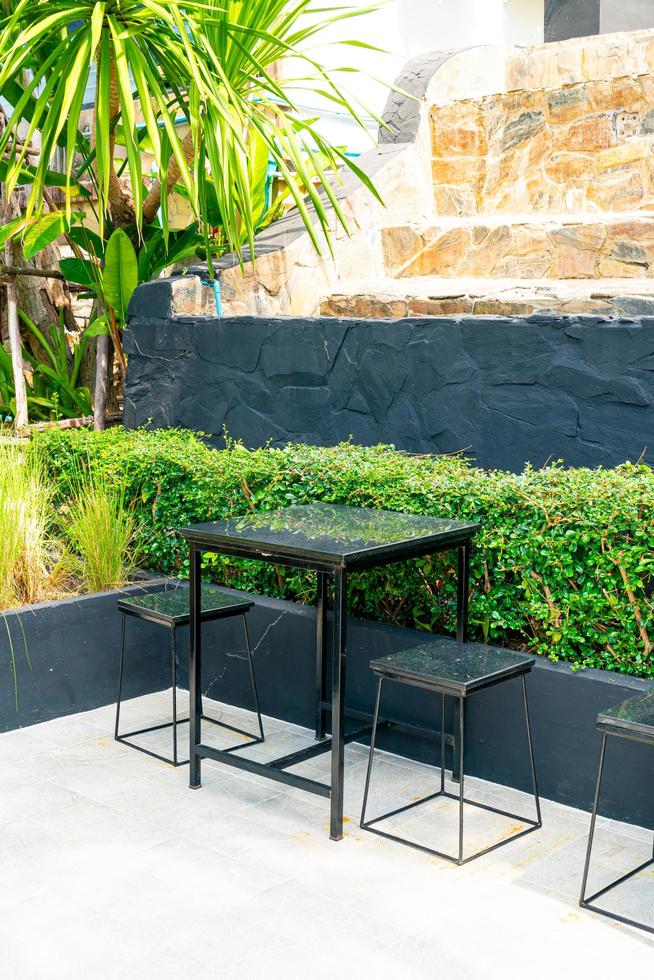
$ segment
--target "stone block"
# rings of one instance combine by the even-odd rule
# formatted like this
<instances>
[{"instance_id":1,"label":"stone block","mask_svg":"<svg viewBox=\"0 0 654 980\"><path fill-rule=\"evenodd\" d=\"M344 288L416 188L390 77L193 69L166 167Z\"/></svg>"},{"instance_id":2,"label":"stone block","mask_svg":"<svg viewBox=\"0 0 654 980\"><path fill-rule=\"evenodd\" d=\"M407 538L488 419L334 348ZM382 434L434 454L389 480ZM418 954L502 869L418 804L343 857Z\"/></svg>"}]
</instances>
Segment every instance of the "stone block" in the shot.
<instances>
[{"instance_id":1,"label":"stone block","mask_svg":"<svg viewBox=\"0 0 654 980\"><path fill-rule=\"evenodd\" d=\"M591 103L587 86L575 85L554 90L548 94L547 101L548 113L550 120L560 123L573 121L588 113L591 107Z\"/></svg>"},{"instance_id":2,"label":"stone block","mask_svg":"<svg viewBox=\"0 0 654 980\"><path fill-rule=\"evenodd\" d=\"M434 126L433 133L433 147L434 157L441 158L461 155L470 156L479 156L487 152L486 137L484 130L478 125L471 126L460 124L441 126L443 125Z\"/></svg>"},{"instance_id":3,"label":"stone block","mask_svg":"<svg viewBox=\"0 0 654 980\"><path fill-rule=\"evenodd\" d=\"M457 157L435 157L432 162L432 179L436 184L457 185L466 185L476 182L480 174L482 164L479 158L474 156L461 156Z\"/></svg>"},{"instance_id":4,"label":"stone block","mask_svg":"<svg viewBox=\"0 0 654 980\"><path fill-rule=\"evenodd\" d=\"M607 79L595 81L586 86L591 105L595 112L619 110L635 112L639 114L647 111L648 105L639 79L629 76L625 73L624 77Z\"/></svg>"},{"instance_id":5,"label":"stone block","mask_svg":"<svg viewBox=\"0 0 654 980\"><path fill-rule=\"evenodd\" d=\"M430 297L426 299L409 299L406 316L447 316L469 314L473 313L473 301L468 297L462 296L460 297Z\"/></svg>"},{"instance_id":6,"label":"stone block","mask_svg":"<svg viewBox=\"0 0 654 980\"><path fill-rule=\"evenodd\" d=\"M620 168L634 162L644 160L651 161L652 150L654 149L654 141L647 138L640 138L631 140L598 153L596 158L598 171Z\"/></svg>"},{"instance_id":7,"label":"stone block","mask_svg":"<svg viewBox=\"0 0 654 980\"><path fill-rule=\"evenodd\" d=\"M570 151L593 152L604 150L615 145L616 139L612 124L611 118L605 114L587 116L573 123L567 128L555 134L555 145L562 149Z\"/></svg>"},{"instance_id":8,"label":"stone block","mask_svg":"<svg viewBox=\"0 0 654 980\"><path fill-rule=\"evenodd\" d=\"M187 315L216 316L216 302L213 288L197 276L189 276L171 280L172 285L171 310L172 314L180 316Z\"/></svg>"},{"instance_id":9,"label":"stone block","mask_svg":"<svg viewBox=\"0 0 654 980\"><path fill-rule=\"evenodd\" d=\"M459 267L459 274L473 277L496 276L502 276L506 273L497 271L502 262L512 251L513 241L512 228L506 224L495 227L479 226L473 227L472 234L471 246L467 251Z\"/></svg>"},{"instance_id":10,"label":"stone block","mask_svg":"<svg viewBox=\"0 0 654 980\"><path fill-rule=\"evenodd\" d=\"M599 257L595 271L595 278L639 278L648 276L648 268L644 266L622 261L618 258L609 255Z\"/></svg>"},{"instance_id":11,"label":"stone block","mask_svg":"<svg viewBox=\"0 0 654 980\"><path fill-rule=\"evenodd\" d=\"M606 232L602 226L576 225L578 226L567 226L554 230L551 235L553 251L550 277L558 279L596 278L603 247L606 240Z\"/></svg>"},{"instance_id":12,"label":"stone block","mask_svg":"<svg viewBox=\"0 0 654 980\"><path fill-rule=\"evenodd\" d=\"M508 121L502 130L501 139L502 148L505 152L513 147L530 139L545 126L545 118L543 113L539 111L527 111L521 113L516 117Z\"/></svg>"},{"instance_id":13,"label":"stone block","mask_svg":"<svg viewBox=\"0 0 654 980\"><path fill-rule=\"evenodd\" d=\"M403 268L401 276L422 276L426 275L441 276L453 276L460 270L461 264L470 246L471 238L470 228L458 227L435 236L422 252Z\"/></svg>"},{"instance_id":14,"label":"stone block","mask_svg":"<svg viewBox=\"0 0 654 980\"><path fill-rule=\"evenodd\" d=\"M542 163L542 170L548 179L564 186L579 181L586 183L595 172L595 159L588 154L563 150L558 150L547 156Z\"/></svg>"},{"instance_id":15,"label":"stone block","mask_svg":"<svg viewBox=\"0 0 654 980\"><path fill-rule=\"evenodd\" d=\"M395 275L402 269L425 248L426 242L423 234L419 233L417 229L407 226L402 227L390 227L382 229L382 249L385 269L388 274Z\"/></svg>"},{"instance_id":16,"label":"stone block","mask_svg":"<svg viewBox=\"0 0 654 980\"><path fill-rule=\"evenodd\" d=\"M433 188L435 214L446 216L462 216L473 215L478 211L477 198L474 189L468 186L460 187L435 184Z\"/></svg>"},{"instance_id":17,"label":"stone block","mask_svg":"<svg viewBox=\"0 0 654 980\"><path fill-rule=\"evenodd\" d=\"M654 203L654 199L649 184L648 176L641 163L637 162L617 169L603 172L594 180L590 181L586 191L588 201L596 205L599 211L630 211L637 208L642 210L650 202Z\"/></svg>"}]
</instances>

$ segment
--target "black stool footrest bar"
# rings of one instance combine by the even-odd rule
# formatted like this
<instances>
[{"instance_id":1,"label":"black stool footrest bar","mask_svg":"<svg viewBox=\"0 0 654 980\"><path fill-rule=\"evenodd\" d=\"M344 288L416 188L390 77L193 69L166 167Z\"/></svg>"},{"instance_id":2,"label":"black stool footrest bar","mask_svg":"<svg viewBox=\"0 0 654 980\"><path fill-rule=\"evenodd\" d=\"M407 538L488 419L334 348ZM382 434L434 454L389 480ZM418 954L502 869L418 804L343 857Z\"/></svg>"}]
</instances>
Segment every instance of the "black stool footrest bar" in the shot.
<instances>
[{"instance_id":1,"label":"black stool footrest bar","mask_svg":"<svg viewBox=\"0 0 654 980\"><path fill-rule=\"evenodd\" d=\"M170 728L174 725L189 724L189 718L179 719L175 723L171 721L124 733L115 736L115 740L131 747L145 754L176 767L190 764L188 759L180 761L172 759L129 740L135 737L145 734ZM263 743L266 739L203 714L202 720L244 736L250 739L247 743L239 744L223 750L227 752L250 747L254 745Z\"/></svg>"},{"instance_id":2,"label":"black stool footrest bar","mask_svg":"<svg viewBox=\"0 0 654 980\"><path fill-rule=\"evenodd\" d=\"M601 897L654 864L654 857L641 864L587 898L580 900L580 907L642 930L649 933L654 934L654 927L600 907L594 903Z\"/></svg>"},{"instance_id":3,"label":"black stool footrest bar","mask_svg":"<svg viewBox=\"0 0 654 980\"><path fill-rule=\"evenodd\" d=\"M463 865L506 844L538 829L542 826L541 821L537 821L464 797L463 801L465 805L473 806L516 821L528 825L522 830L518 831L514 834L459 860L457 856L446 853L415 842L401 836L377 829L376 825L394 816L441 797L459 802L459 795L440 790L434 793L388 812L361 824L362 829L413 848L449 861L453 863Z\"/></svg>"}]
</instances>

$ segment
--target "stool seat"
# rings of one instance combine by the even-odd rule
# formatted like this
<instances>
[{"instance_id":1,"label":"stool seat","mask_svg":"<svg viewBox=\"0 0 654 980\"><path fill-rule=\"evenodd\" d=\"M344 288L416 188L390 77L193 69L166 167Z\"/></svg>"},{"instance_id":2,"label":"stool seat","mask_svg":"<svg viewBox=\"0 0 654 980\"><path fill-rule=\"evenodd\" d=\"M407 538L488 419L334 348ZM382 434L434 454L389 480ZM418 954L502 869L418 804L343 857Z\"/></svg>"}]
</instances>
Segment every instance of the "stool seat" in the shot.
<instances>
[{"instance_id":1,"label":"stool seat","mask_svg":"<svg viewBox=\"0 0 654 980\"><path fill-rule=\"evenodd\" d=\"M654 687L652 689L627 699L616 706L605 710L599 713L597 719L597 728L610 734L621 735L648 742L654 743Z\"/></svg>"},{"instance_id":2,"label":"stool seat","mask_svg":"<svg viewBox=\"0 0 654 980\"><path fill-rule=\"evenodd\" d=\"M177 626L187 624L190 618L189 605L189 588L180 586L159 591L118 600L118 607L124 612L146 620L170 626ZM204 586L202 590L202 620L209 620L244 614L255 604L252 600L239 598L216 587Z\"/></svg>"},{"instance_id":3,"label":"stool seat","mask_svg":"<svg viewBox=\"0 0 654 980\"><path fill-rule=\"evenodd\" d=\"M534 663L534 658L518 652L479 643L460 643L449 637L434 637L424 644L372 661L369 666L378 676L397 680L415 686L430 688L464 698L473 692L530 671Z\"/></svg>"}]
</instances>

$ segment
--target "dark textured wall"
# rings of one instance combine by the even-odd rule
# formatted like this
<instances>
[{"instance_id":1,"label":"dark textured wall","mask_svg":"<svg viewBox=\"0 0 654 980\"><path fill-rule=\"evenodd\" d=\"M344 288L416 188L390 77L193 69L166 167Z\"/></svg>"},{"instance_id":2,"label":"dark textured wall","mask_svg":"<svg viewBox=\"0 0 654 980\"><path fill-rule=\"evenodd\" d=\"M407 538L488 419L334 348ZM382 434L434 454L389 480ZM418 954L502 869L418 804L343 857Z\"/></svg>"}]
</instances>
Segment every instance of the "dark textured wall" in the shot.
<instances>
[{"instance_id":1,"label":"dark textured wall","mask_svg":"<svg viewBox=\"0 0 654 980\"><path fill-rule=\"evenodd\" d=\"M120 641L120 614L117 607L117 596L157 590L156 579L143 586L133 586L123 590L54 601L3 613L2 637L0 641L0 731L12 730L113 703L116 697ZM127 699L164 689L170 685L170 660L158 654L168 642L166 635L137 620L130 620L123 696ZM14 695L14 683L9 645L11 639L16 667L17 702Z\"/></svg>"},{"instance_id":2,"label":"dark textured wall","mask_svg":"<svg viewBox=\"0 0 654 980\"><path fill-rule=\"evenodd\" d=\"M591 36L600 33L600 0L546 0L545 7L545 41L561 41L569 38Z\"/></svg>"},{"instance_id":3,"label":"dark textured wall","mask_svg":"<svg viewBox=\"0 0 654 980\"><path fill-rule=\"evenodd\" d=\"M298 441L327 445L351 438L362 444L390 443L405 451L438 453L465 450L483 466L520 470L527 460L537 465L558 457L573 465L613 465L639 456L654 445L654 318L640 321L556 317L374 320L229 318L219 319L158 318L144 314L155 294L145 290L124 338L129 357L125 402L125 425L185 426L213 434L218 442L224 427L249 447Z\"/></svg>"}]
</instances>

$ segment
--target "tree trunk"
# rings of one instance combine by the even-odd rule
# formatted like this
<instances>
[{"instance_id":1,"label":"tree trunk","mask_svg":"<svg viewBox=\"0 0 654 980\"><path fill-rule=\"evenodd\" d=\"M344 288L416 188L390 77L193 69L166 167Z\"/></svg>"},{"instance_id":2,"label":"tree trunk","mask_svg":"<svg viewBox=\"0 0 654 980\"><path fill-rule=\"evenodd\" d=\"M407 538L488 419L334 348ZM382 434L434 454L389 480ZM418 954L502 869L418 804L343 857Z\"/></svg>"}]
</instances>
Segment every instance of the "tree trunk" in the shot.
<instances>
[{"instance_id":1,"label":"tree trunk","mask_svg":"<svg viewBox=\"0 0 654 980\"><path fill-rule=\"evenodd\" d=\"M72 333L76 333L78 329L72 307L70 294L66 283L62 280L39 278L28 276L16 276L14 281L18 306L49 339L49 326L58 323L61 316L67 330ZM19 241L13 241L11 245L11 264L21 268L48 269L57 269L60 256L59 248L55 245L50 245L29 261L25 261ZM31 336L26 336L25 342L31 353L40 361L45 361L44 354L40 346Z\"/></svg>"},{"instance_id":2,"label":"tree trunk","mask_svg":"<svg viewBox=\"0 0 654 980\"><path fill-rule=\"evenodd\" d=\"M107 409L108 391L110 380L109 372L110 364L110 339L108 335L101 335L97 337L96 350L96 368L94 402L94 431L101 431L105 430Z\"/></svg>"},{"instance_id":3,"label":"tree trunk","mask_svg":"<svg viewBox=\"0 0 654 980\"><path fill-rule=\"evenodd\" d=\"M69 291L65 282L61 280L23 276L16 276L13 282L14 296L18 309L23 311L47 337L51 323L57 323L61 314L67 329L72 332L77 329ZM55 245L48 246L29 261L25 260L19 238L9 240L5 247L4 258L7 265L19 268L48 269L57 269L60 255L59 248ZM8 222L24 213L28 188L20 187L12 195L10 200L6 200L3 185L2 192L4 220ZM8 319L7 296L0 298L0 323L3 342L7 338L6 326ZM44 360L44 353L39 345L31 338L24 338L31 352L40 361ZM0 134L4 131L6 117L0 108Z\"/></svg>"},{"instance_id":4,"label":"tree trunk","mask_svg":"<svg viewBox=\"0 0 654 980\"><path fill-rule=\"evenodd\" d=\"M12 362L12 369L16 407L15 424L19 430L27 425L29 420L28 413L25 375L23 369L23 363L15 279L9 279L4 290L6 307L6 320L1 321L3 326L6 321L6 328ZM1 197L2 213L6 222L10 222L15 216L15 201L7 195L3 186ZM6 242L4 250L4 257L7 264L12 253L11 244Z\"/></svg>"},{"instance_id":5,"label":"tree trunk","mask_svg":"<svg viewBox=\"0 0 654 980\"><path fill-rule=\"evenodd\" d=\"M25 376L23 372L23 364L17 302L15 284L10 281L6 285L7 308L7 328L12 361L12 365L16 406L15 421L16 429L21 430L29 423Z\"/></svg>"}]
</instances>

